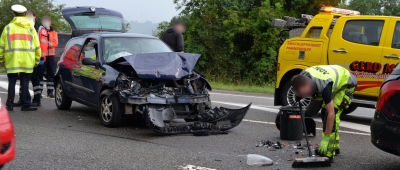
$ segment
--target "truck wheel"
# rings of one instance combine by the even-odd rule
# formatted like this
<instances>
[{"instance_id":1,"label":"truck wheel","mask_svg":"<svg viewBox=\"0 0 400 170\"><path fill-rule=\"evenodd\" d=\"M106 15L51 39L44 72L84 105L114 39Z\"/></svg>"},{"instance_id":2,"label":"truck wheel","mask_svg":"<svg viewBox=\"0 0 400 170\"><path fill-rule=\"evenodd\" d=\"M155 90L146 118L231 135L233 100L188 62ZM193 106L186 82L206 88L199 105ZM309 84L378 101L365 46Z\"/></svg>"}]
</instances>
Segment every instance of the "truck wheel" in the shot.
<instances>
[{"instance_id":1,"label":"truck wheel","mask_svg":"<svg viewBox=\"0 0 400 170\"><path fill-rule=\"evenodd\" d=\"M349 104L351 105L345 110L340 114L342 115L346 115L351 113L355 111L355 110L359 107L353 104Z\"/></svg>"},{"instance_id":2,"label":"truck wheel","mask_svg":"<svg viewBox=\"0 0 400 170\"><path fill-rule=\"evenodd\" d=\"M72 101L69 97L67 97L65 93L60 80L59 79L56 83L55 87L55 103L58 109L61 110L67 110L71 107Z\"/></svg>"},{"instance_id":3,"label":"truck wheel","mask_svg":"<svg viewBox=\"0 0 400 170\"><path fill-rule=\"evenodd\" d=\"M299 106L297 102L295 100L295 95L293 89L291 85L291 80L289 79L287 79L283 84L281 88L281 102L283 106L289 106L287 105L294 106ZM306 106L305 115L307 117L312 117L316 115L320 111L323 102L321 101L312 100L311 98L305 98L300 101L302 104L302 106Z\"/></svg>"},{"instance_id":4,"label":"truck wheel","mask_svg":"<svg viewBox=\"0 0 400 170\"><path fill-rule=\"evenodd\" d=\"M102 122L104 126L109 127L116 127L121 125L122 123L122 117L124 113L124 108L123 106L116 95L110 95L112 96L104 95L101 97L100 112L100 117Z\"/></svg>"}]
</instances>

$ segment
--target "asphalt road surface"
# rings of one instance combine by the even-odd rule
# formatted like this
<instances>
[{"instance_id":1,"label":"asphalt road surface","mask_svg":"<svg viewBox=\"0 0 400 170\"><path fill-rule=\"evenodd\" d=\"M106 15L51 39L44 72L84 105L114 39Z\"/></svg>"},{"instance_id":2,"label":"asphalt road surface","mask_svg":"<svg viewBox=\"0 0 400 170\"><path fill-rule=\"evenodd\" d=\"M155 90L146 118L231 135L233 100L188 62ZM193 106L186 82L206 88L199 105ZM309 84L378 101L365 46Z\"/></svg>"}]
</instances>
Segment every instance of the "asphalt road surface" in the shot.
<instances>
[{"instance_id":1,"label":"asphalt road surface","mask_svg":"<svg viewBox=\"0 0 400 170\"><path fill-rule=\"evenodd\" d=\"M97 111L75 102L69 111L57 110L53 99L44 97L38 111L34 112L21 112L17 107L10 115L13 121L16 133L17 142L15 159L3 168L12 170L23 169L109 169L117 170L122 169L152 169L156 170L175 169L225 169L229 170L240 169L291 169L291 162L288 158L306 157L301 155L305 150L295 155L293 145L295 141L284 141L280 140L280 133L274 122L279 107L273 107L273 95L225 91L214 90L211 94L214 106L220 106L232 108L240 108L253 101L253 105L242 123L225 135L214 135L201 137L190 135L184 135L166 136L157 134L149 129L141 122L131 118L125 119L125 126L117 128L107 128L102 125ZM322 169L399 169L399 157L384 152L374 147L370 141L369 124L372 118L374 110L361 108L349 115L342 118L340 132L341 154L335 157L335 161L330 168ZM246 165L246 158L247 154L258 154L266 156L274 161L274 165L261 167L254 167ZM255 147L260 140L282 141L289 146L274 151L263 147ZM7 78L5 74L0 74L0 96L4 104L7 97ZM314 117L317 122L317 136L309 138L315 144L319 144L321 137L321 131L320 114Z\"/></svg>"}]
</instances>

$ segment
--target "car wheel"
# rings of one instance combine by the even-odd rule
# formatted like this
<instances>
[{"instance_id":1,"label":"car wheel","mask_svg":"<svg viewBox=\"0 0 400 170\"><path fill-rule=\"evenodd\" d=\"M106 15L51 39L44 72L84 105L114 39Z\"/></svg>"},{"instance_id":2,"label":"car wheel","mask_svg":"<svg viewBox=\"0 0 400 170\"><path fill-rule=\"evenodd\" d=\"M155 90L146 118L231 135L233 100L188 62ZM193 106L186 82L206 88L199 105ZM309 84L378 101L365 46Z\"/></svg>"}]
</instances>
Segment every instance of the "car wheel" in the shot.
<instances>
[{"instance_id":1,"label":"car wheel","mask_svg":"<svg viewBox=\"0 0 400 170\"><path fill-rule=\"evenodd\" d=\"M103 124L104 125L108 127L116 127L121 125L122 123L122 117L124 109L123 105L121 103L116 95L110 95L112 96L105 95L101 97L100 112L100 117Z\"/></svg>"},{"instance_id":2,"label":"car wheel","mask_svg":"<svg viewBox=\"0 0 400 170\"><path fill-rule=\"evenodd\" d=\"M299 107L298 102L295 101L295 94L291 85L291 80L289 79L287 79L281 88L281 97L280 95L282 105L285 106L294 106ZM316 115L320 110L322 106L322 101L319 101L313 100L310 98L305 98L300 101L302 104L302 106L306 106L305 115L307 117L312 117Z\"/></svg>"},{"instance_id":3,"label":"car wheel","mask_svg":"<svg viewBox=\"0 0 400 170\"><path fill-rule=\"evenodd\" d=\"M55 87L55 103L58 109L61 110L67 110L71 107L72 101L69 97L67 97L65 93L60 80L58 80Z\"/></svg>"},{"instance_id":4,"label":"car wheel","mask_svg":"<svg viewBox=\"0 0 400 170\"><path fill-rule=\"evenodd\" d=\"M359 107L353 104L349 104L351 105L345 110L340 114L342 115L346 115L351 113L355 111L355 110Z\"/></svg>"}]
</instances>

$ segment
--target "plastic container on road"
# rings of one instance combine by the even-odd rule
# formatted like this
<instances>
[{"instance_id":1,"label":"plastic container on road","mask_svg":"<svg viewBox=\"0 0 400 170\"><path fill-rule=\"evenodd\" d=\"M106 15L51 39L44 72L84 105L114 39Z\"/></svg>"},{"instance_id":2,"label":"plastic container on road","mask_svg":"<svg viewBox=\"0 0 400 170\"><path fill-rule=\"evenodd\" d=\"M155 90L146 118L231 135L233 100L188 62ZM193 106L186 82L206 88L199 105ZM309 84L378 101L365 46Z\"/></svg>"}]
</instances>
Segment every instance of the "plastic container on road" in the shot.
<instances>
[{"instance_id":1,"label":"plastic container on road","mask_svg":"<svg viewBox=\"0 0 400 170\"><path fill-rule=\"evenodd\" d=\"M280 108L279 117L280 115L280 138L283 140L301 140L303 136L303 127L301 118L302 118L299 107L289 106L284 106Z\"/></svg>"},{"instance_id":2,"label":"plastic container on road","mask_svg":"<svg viewBox=\"0 0 400 170\"><path fill-rule=\"evenodd\" d=\"M274 162L270 159L264 156L259 155L255 154L248 154L247 157L247 164L253 166L257 166L272 165L273 163Z\"/></svg>"}]
</instances>

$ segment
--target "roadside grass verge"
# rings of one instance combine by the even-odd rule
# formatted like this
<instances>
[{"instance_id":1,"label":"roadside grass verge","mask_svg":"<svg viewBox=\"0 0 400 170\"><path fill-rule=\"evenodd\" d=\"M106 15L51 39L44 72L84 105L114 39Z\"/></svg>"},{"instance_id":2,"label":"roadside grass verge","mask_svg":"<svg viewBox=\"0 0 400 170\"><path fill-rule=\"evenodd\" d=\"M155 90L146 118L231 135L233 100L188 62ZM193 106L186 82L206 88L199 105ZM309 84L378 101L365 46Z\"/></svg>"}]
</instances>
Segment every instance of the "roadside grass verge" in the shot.
<instances>
[{"instance_id":1,"label":"roadside grass verge","mask_svg":"<svg viewBox=\"0 0 400 170\"><path fill-rule=\"evenodd\" d=\"M0 63L0 73L6 73L5 68L6 67L3 67Z\"/></svg>"},{"instance_id":2,"label":"roadside grass verge","mask_svg":"<svg viewBox=\"0 0 400 170\"><path fill-rule=\"evenodd\" d=\"M238 85L228 84L217 82L210 81L210 83L213 89L224 90L235 91L250 92L255 93L259 93L274 94L275 88L275 83L273 83L267 84L263 86L249 85Z\"/></svg>"}]
</instances>

